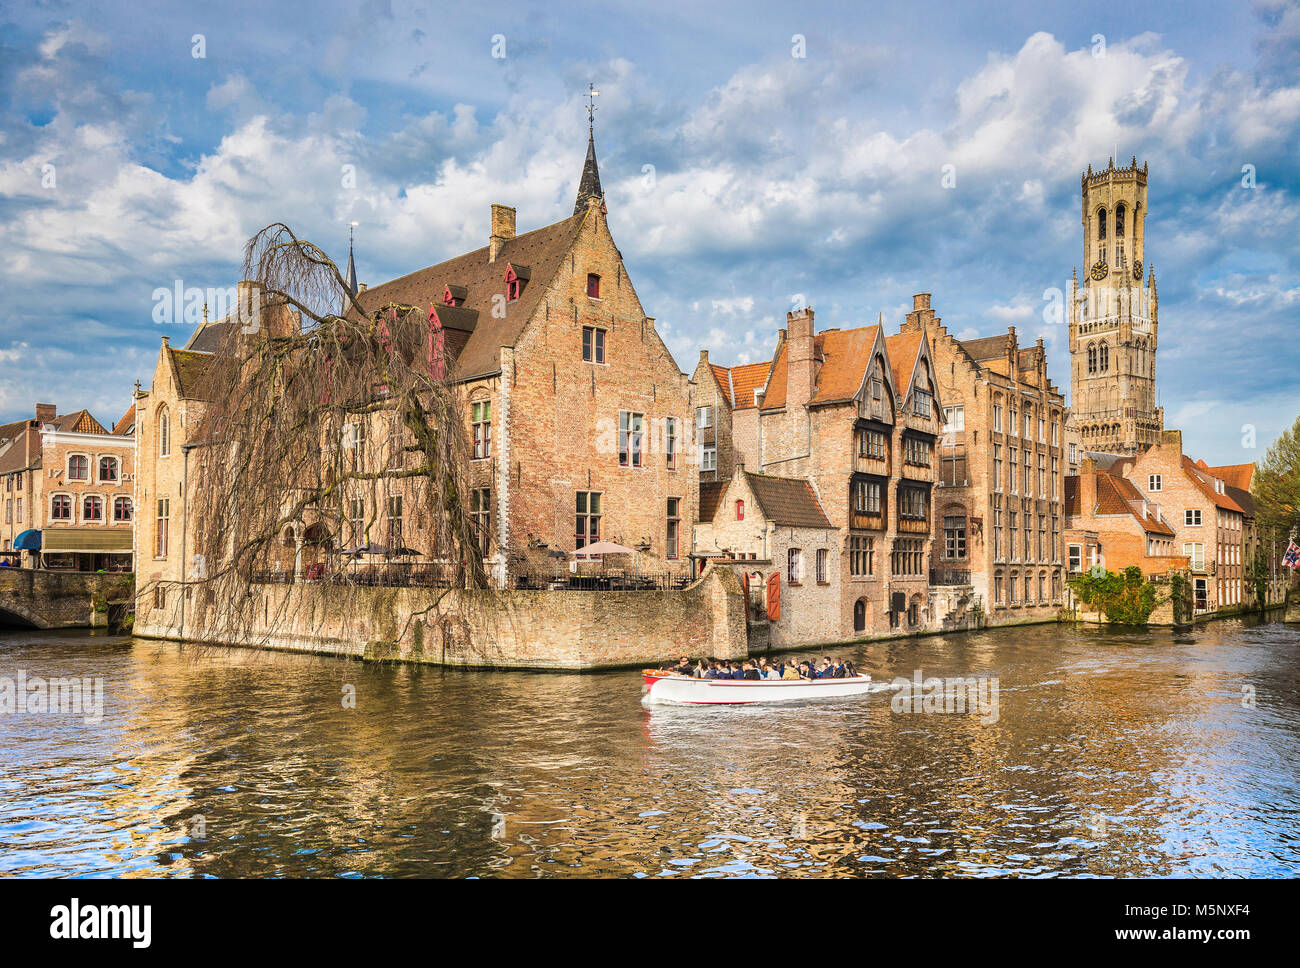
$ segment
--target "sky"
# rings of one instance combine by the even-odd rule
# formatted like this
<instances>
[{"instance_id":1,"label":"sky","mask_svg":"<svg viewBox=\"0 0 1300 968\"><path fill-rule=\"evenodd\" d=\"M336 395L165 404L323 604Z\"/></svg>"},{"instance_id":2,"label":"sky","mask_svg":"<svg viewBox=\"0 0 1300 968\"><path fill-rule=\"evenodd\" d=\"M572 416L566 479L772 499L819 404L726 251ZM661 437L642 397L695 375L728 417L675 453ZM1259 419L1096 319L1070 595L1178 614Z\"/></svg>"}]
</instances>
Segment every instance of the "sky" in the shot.
<instances>
[{"instance_id":1,"label":"sky","mask_svg":"<svg viewBox=\"0 0 1300 968\"><path fill-rule=\"evenodd\" d=\"M1256 460L1300 412L1300 0L1093 4L1008 0L1001 3L494 3L488 7L395 0L104 4L0 1L0 421L29 416L37 399L113 422L129 407L134 383L150 384L161 337L184 342L193 321L154 321L157 289L230 287L239 279L245 241L263 226L280 220L345 263L350 223L355 223L358 278L371 286L486 244L491 203L515 205L521 233L570 215L586 144L586 85L597 85L596 141L611 227L643 304L687 373L704 347L719 364L768 359L788 309L811 304L819 328L884 321L895 332L915 292L929 291L945 325L962 339L1016 329L1023 342L1044 339L1052 379L1068 394L1068 328L1050 320L1045 291L1064 288L1083 259L1078 188L1081 170L1135 157L1150 164L1146 255L1159 283L1158 387L1168 426L1183 429L1185 451L1214 465Z\"/></svg>"}]
</instances>

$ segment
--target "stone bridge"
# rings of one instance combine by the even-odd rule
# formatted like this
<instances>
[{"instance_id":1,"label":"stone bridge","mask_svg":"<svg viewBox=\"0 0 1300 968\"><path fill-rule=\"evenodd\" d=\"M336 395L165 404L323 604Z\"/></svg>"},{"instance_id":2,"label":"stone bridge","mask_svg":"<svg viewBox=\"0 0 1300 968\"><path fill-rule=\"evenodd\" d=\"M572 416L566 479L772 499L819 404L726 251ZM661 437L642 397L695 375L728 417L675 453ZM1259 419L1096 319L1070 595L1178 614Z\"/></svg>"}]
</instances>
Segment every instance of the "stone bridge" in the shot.
<instances>
[{"instance_id":1,"label":"stone bridge","mask_svg":"<svg viewBox=\"0 0 1300 968\"><path fill-rule=\"evenodd\" d=\"M96 573L57 571L4 567L0 569L0 627L32 627L41 629L106 625L107 613L95 613L94 602L130 602L134 595L134 576L129 573Z\"/></svg>"}]
</instances>

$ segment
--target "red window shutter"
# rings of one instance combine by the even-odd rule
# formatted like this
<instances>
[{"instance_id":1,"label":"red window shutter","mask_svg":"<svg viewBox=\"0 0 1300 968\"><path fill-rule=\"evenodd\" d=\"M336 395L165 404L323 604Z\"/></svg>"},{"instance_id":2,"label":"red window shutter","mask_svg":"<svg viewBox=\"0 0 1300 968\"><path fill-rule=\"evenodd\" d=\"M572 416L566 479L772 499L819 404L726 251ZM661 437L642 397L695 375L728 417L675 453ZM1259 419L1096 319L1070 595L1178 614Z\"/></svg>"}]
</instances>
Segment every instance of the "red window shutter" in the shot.
<instances>
[{"instance_id":1,"label":"red window shutter","mask_svg":"<svg viewBox=\"0 0 1300 968\"><path fill-rule=\"evenodd\" d=\"M775 621L780 620L780 573L774 573L767 579L766 606L768 620Z\"/></svg>"}]
</instances>

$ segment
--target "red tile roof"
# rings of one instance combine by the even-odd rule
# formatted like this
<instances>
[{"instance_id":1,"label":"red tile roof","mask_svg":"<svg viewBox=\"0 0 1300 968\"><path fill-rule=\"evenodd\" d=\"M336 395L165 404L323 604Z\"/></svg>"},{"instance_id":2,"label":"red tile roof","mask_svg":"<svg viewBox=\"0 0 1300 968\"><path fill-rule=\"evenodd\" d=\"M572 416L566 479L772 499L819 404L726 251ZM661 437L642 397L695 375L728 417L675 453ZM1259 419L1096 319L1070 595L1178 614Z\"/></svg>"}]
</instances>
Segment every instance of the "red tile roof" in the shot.
<instances>
[{"instance_id":1,"label":"red tile roof","mask_svg":"<svg viewBox=\"0 0 1300 968\"><path fill-rule=\"evenodd\" d=\"M1197 465L1222 480L1229 486L1245 491L1250 491L1255 465L1250 463L1212 467L1205 465L1203 461L1196 461Z\"/></svg>"},{"instance_id":2,"label":"red tile roof","mask_svg":"<svg viewBox=\"0 0 1300 968\"><path fill-rule=\"evenodd\" d=\"M918 330L886 336L886 344L893 373L894 385L901 401L906 396L922 341L922 332Z\"/></svg>"},{"instance_id":3,"label":"red tile roof","mask_svg":"<svg viewBox=\"0 0 1300 968\"><path fill-rule=\"evenodd\" d=\"M134 426L135 416L135 405L133 404L113 427L112 432L114 436L124 436Z\"/></svg>"},{"instance_id":4,"label":"red tile roof","mask_svg":"<svg viewBox=\"0 0 1300 968\"><path fill-rule=\"evenodd\" d=\"M1213 477L1212 473L1197 466L1190 458L1184 455L1182 459L1183 467L1187 477L1196 485L1201 492L1219 508L1245 514L1245 509L1241 506L1226 493L1219 493L1212 484L1204 479L1201 475L1208 474Z\"/></svg>"},{"instance_id":5,"label":"red tile roof","mask_svg":"<svg viewBox=\"0 0 1300 968\"><path fill-rule=\"evenodd\" d=\"M861 387L866 374L870 353L880 327L872 325L844 330L836 329L826 330L814 336L814 355L819 364L816 374L816 384L811 403L822 404L851 400ZM783 408L786 404L788 339L783 341L776 355L762 406L763 410Z\"/></svg>"},{"instance_id":6,"label":"red tile roof","mask_svg":"<svg viewBox=\"0 0 1300 968\"><path fill-rule=\"evenodd\" d=\"M744 472L748 483L767 520L779 525L831 529L830 524L810 484L805 479L777 477Z\"/></svg>"}]
</instances>

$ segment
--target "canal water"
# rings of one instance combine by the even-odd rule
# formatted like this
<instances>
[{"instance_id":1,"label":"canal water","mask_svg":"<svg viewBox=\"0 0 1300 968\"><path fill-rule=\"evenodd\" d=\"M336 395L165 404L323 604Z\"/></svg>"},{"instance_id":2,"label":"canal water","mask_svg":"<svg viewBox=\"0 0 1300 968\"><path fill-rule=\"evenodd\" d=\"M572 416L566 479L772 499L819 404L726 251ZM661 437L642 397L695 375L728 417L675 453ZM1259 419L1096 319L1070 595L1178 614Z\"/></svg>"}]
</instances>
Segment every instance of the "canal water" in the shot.
<instances>
[{"instance_id":1,"label":"canal water","mask_svg":"<svg viewBox=\"0 0 1300 968\"><path fill-rule=\"evenodd\" d=\"M103 715L22 707L0 715L0 875L201 876L932 876L1295 875L1300 869L1300 635L1295 627L1219 621L1187 634L1098 631L1051 625L879 643L830 653L851 659L878 679L969 676L998 679L998 717L895 711L888 691L862 699L763 707L642 707L640 677L633 672L575 675L452 671L50 632L9 632L0 637L0 677L103 677Z\"/></svg>"}]
</instances>

